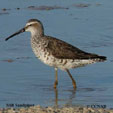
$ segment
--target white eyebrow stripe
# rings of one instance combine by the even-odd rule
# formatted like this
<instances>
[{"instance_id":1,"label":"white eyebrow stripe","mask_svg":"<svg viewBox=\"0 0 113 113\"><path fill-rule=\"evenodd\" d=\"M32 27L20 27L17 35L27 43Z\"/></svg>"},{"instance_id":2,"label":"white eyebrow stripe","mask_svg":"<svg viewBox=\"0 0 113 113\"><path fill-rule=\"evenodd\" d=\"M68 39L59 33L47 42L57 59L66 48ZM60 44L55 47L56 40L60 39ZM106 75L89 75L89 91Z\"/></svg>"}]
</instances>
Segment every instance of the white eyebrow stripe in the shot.
<instances>
[{"instance_id":1,"label":"white eyebrow stripe","mask_svg":"<svg viewBox=\"0 0 113 113\"><path fill-rule=\"evenodd\" d=\"M38 22L30 22L25 25L28 26L36 23Z\"/></svg>"}]
</instances>

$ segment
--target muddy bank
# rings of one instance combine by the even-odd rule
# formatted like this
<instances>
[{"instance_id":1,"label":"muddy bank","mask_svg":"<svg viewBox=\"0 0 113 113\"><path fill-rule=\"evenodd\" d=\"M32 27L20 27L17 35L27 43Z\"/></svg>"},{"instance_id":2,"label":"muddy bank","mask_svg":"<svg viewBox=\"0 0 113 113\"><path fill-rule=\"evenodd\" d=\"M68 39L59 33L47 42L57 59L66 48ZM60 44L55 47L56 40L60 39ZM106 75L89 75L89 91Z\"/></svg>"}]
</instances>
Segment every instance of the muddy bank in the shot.
<instances>
[{"instance_id":1,"label":"muddy bank","mask_svg":"<svg viewBox=\"0 0 113 113\"><path fill-rule=\"evenodd\" d=\"M101 109L103 108L96 109L92 108L80 107L66 107L58 108L52 107L48 107L34 106L35 107L23 108L15 108L17 109L12 108L0 109L0 113L113 113L113 110L111 109Z\"/></svg>"}]
</instances>

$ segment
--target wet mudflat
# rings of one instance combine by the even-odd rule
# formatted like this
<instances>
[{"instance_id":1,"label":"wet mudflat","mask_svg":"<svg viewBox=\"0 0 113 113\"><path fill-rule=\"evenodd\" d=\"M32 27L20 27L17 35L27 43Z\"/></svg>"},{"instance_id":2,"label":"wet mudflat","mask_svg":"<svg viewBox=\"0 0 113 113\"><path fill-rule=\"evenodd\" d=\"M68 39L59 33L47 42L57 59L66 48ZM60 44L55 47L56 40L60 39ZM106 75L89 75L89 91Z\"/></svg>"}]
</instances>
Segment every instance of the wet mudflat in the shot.
<instances>
[{"instance_id":1,"label":"wet mudflat","mask_svg":"<svg viewBox=\"0 0 113 113\"><path fill-rule=\"evenodd\" d=\"M58 107L60 108L52 107L42 107L38 105L38 106L31 107L27 108L23 108L13 109L15 108L0 109L0 111L2 111L4 113L26 113L24 112L31 113L113 113L113 110L111 109L105 109L99 108L101 109L97 108L99 109L93 108L79 107Z\"/></svg>"},{"instance_id":2,"label":"wet mudflat","mask_svg":"<svg viewBox=\"0 0 113 113\"><path fill-rule=\"evenodd\" d=\"M76 1L70 0L58 2L57 0L55 1L48 0L46 1L42 0L38 1L34 0L30 1L25 1L21 0L19 1L15 0L15 1L2 0L0 7L0 27L1 25L0 34L0 107L10 107L13 103L13 105L20 104L31 104L44 106L75 106L82 105L80 106L96 105L100 105L100 107L104 105L108 108L113 108L113 56L112 52L113 44L113 13L112 0L108 1L104 0L99 1L92 1L88 0L85 2L84 0ZM108 60L105 62L93 64L85 67L71 70L71 72L77 83L77 91L73 90L72 84L70 79L66 73L59 70L58 75L59 82L58 89L54 90L53 86L54 80L54 69L45 65L38 60L33 53L30 44L30 33L24 33L13 38L6 43L4 39L11 34L18 30L24 26L27 20L32 18L36 18L42 21L45 29L45 34L56 37L60 39L70 43L78 47L83 50L107 56Z\"/></svg>"}]
</instances>

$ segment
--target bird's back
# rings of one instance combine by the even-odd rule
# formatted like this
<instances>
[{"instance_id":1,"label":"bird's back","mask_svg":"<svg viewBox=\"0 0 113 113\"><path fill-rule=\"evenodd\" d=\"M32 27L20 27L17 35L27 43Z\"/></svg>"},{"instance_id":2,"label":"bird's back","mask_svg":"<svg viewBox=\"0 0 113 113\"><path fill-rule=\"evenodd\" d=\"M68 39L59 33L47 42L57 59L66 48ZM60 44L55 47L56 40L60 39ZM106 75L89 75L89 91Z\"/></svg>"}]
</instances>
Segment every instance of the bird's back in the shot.
<instances>
[{"instance_id":1,"label":"bird's back","mask_svg":"<svg viewBox=\"0 0 113 113\"><path fill-rule=\"evenodd\" d=\"M45 37L48 42L48 44L47 48L50 53L55 57L61 59L75 59L82 60L93 59L97 59L101 61L107 60L106 59L106 57L104 56L100 56L96 54L90 53L83 51L78 48L73 46L70 44L68 44L68 43L61 40L57 39L53 37L45 36L47 37Z\"/></svg>"}]
</instances>

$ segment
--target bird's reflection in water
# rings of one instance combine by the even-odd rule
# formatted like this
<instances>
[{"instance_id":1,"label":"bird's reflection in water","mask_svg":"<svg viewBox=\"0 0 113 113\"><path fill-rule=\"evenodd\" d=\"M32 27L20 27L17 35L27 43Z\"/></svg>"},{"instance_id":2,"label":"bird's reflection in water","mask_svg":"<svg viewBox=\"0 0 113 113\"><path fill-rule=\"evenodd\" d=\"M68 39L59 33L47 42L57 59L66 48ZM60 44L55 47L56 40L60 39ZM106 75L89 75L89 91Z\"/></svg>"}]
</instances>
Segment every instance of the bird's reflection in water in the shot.
<instances>
[{"instance_id":1,"label":"bird's reflection in water","mask_svg":"<svg viewBox=\"0 0 113 113\"><path fill-rule=\"evenodd\" d=\"M58 107L58 89L56 88L54 89L55 95L55 105L54 103L55 107Z\"/></svg>"},{"instance_id":2,"label":"bird's reflection in water","mask_svg":"<svg viewBox=\"0 0 113 113\"><path fill-rule=\"evenodd\" d=\"M70 92L71 92L71 93L68 98L68 100L66 96L65 102L66 100L65 106L72 106L72 103L76 95L76 89L72 88L74 89L68 90L66 91ZM56 89L58 88L54 89L55 97L54 102L54 106L57 107L60 105L58 103L61 99L58 98L59 94L58 93L58 89ZM64 91L60 92L62 91L59 92L62 93Z\"/></svg>"}]
</instances>

